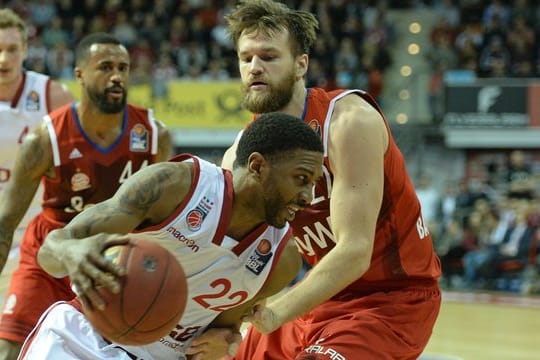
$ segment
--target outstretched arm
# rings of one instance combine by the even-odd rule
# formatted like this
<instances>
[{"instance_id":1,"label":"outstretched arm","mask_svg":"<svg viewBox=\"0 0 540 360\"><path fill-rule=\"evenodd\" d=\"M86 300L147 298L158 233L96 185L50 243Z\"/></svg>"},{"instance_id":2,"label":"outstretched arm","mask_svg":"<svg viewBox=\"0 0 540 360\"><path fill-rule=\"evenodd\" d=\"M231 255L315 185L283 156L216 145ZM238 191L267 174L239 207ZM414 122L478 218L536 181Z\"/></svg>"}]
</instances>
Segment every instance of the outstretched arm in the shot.
<instances>
[{"instance_id":1,"label":"outstretched arm","mask_svg":"<svg viewBox=\"0 0 540 360\"><path fill-rule=\"evenodd\" d=\"M0 195L0 271L4 268L13 239L14 232L27 210L34 197L40 181L41 177L47 173L52 167L52 152L49 138L46 126L43 124L28 134L19 148L17 154L10 178Z\"/></svg>"},{"instance_id":2,"label":"outstretched arm","mask_svg":"<svg viewBox=\"0 0 540 360\"><path fill-rule=\"evenodd\" d=\"M100 298L95 295L94 287L99 284L104 285L115 291L118 287L117 280L109 275L121 276L123 270L110 262L101 253L107 246L125 243L129 240L126 235L142 223L151 224L159 223L167 217L185 197L191 185L192 177L192 164L164 162L152 165L136 173L123 184L112 198L86 209L78 215L65 227L51 232L47 237L38 254L38 262L43 269L53 276L58 277L68 276L80 292L81 297L87 296L93 305L100 307L104 305Z\"/></svg>"}]
</instances>

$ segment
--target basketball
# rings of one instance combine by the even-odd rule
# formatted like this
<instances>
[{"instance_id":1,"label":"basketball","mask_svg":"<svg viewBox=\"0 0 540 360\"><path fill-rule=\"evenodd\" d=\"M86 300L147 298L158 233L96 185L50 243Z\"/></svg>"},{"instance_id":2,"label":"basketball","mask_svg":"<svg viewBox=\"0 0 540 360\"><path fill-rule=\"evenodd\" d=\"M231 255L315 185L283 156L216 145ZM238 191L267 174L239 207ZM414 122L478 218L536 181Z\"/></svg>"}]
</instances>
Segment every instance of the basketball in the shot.
<instances>
[{"instance_id":1,"label":"basketball","mask_svg":"<svg viewBox=\"0 0 540 360\"><path fill-rule=\"evenodd\" d=\"M121 289L119 293L115 294L105 287L98 287L98 291L107 304L103 311L90 309L83 306L84 313L95 328L103 337L112 342L127 345L143 345L157 341L171 331L180 319L185 309L187 297L187 280L182 267L173 254L155 242L142 239L132 239L128 244L109 247L104 251L104 255L113 262L123 266L126 270L126 275L120 278Z\"/></svg>"}]
</instances>

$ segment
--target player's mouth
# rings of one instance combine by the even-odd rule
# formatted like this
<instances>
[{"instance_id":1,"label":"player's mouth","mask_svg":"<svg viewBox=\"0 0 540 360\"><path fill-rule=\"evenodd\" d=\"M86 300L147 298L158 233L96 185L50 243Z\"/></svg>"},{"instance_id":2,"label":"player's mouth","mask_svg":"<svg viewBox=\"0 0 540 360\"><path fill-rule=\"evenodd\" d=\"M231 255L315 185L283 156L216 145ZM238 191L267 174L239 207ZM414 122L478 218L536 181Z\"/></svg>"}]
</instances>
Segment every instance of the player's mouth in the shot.
<instances>
[{"instance_id":1,"label":"player's mouth","mask_svg":"<svg viewBox=\"0 0 540 360\"><path fill-rule=\"evenodd\" d=\"M0 76L4 76L8 75L11 71L11 69L5 68L0 68Z\"/></svg>"},{"instance_id":2,"label":"player's mouth","mask_svg":"<svg viewBox=\"0 0 540 360\"><path fill-rule=\"evenodd\" d=\"M257 91L266 89L268 85L267 84L267 83L260 81L254 81L250 83L249 86L250 89L253 90Z\"/></svg>"},{"instance_id":3,"label":"player's mouth","mask_svg":"<svg viewBox=\"0 0 540 360\"><path fill-rule=\"evenodd\" d=\"M289 205L285 208L287 208L287 212L288 214L286 218L287 218L287 221L293 221L295 218L296 212L297 212L303 209L302 208L296 205Z\"/></svg>"},{"instance_id":4,"label":"player's mouth","mask_svg":"<svg viewBox=\"0 0 540 360\"><path fill-rule=\"evenodd\" d=\"M107 95L113 98L118 99L122 99L124 96L124 89L120 87L115 87L106 90Z\"/></svg>"}]
</instances>

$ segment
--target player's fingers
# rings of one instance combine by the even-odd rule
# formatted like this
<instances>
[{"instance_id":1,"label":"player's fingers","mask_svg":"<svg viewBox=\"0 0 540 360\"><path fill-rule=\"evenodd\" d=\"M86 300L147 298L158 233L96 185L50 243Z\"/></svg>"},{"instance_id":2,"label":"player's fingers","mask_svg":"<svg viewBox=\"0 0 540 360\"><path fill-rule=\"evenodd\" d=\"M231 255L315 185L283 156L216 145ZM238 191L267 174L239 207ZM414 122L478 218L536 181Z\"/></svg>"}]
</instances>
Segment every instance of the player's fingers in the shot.
<instances>
[{"instance_id":1,"label":"player's fingers","mask_svg":"<svg viewBox=\"0 0 540 360\"><path fill-rule=\"evenodd\" d=\"M105 302L93 288L92 290L85 294L92 306L100 310L104 310L105 308L106 303Z\"/></svg>"},{"instance_id":2,"label":"player's fingers","mask_svg":"<svg viewBox=\"0 0 540 360\"><path fill-rule=\"evenodd\" d=\"M113 246L122 245L128 244L131 238L131 237L123 234L122 235L118 235L111 238L109 234L109 238L104 241L101 247L101 251Z\"/></svg>"},{"instance_id":3,"label":"player's fingers","mask_svg":"<svg viewBox=\"0 0 540 360\"><path fill-rule=\"evenodd\" d=\"M83 277L81 275L80 282L81 290L85 293L89 292L92 290L94 290L96 285L101 285L106 287L114 293L118 293L120 290L120 284L116 276L109 271L102 269L96 266L93 261L81 263L80 268L80 273L87 276Z\"/></svg>"}]
</instances>

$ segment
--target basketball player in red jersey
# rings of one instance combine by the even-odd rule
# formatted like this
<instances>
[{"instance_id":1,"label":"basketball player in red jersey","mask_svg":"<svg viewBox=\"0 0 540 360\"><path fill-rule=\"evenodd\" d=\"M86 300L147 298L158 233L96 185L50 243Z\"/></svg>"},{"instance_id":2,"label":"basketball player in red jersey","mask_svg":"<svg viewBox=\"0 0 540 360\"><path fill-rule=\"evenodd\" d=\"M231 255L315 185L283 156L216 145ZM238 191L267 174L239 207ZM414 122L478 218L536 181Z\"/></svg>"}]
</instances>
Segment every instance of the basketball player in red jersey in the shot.
<instances>
[{"instance_id":1,"label":"basketball player in red jersey","mask_svg":"<svg viewBox=\"0 0 540 360\"><path fill-rule=\"evenodd\" d=\"M236 46L246 108L255 114L280 111L303 118L321 137L325 148L324 175L314 188L314 197L310 207L298 214L292 223L297 247L313 267L303 280L281 297L263 306L248 318L254 326L250 328L236 358L244 360L327 359L416 359L427 344L439 311L441 297L437 280L440 275L440 266L402 155L396 145L382 111L370 95L360 90L342 90L327 92L321 89L304 87L309 60L308 53L316 37L317 19L308 12L294 10L271 0L242 1L226 18L229 32ZM223 166L231 167L233 150L226 152Z\"/></svg>"},{"instance_id":2,"label":"basketball player in red jersey","mask_svg":"<svg viewBox=\"0 0 540 360\"><path fill-rule=\"evenodd\" d=\"M11 176L12 167L18 147L25 135L40 122L47 113L74 100L73 96L61 85L45 75L23 69L23 63L27 54L27 27L23 20L14 12L10 9L0 9L0 193ZM20 223L17 230L15 243L17 243L30 219L40 211L39 201L37 197L25 217ZM9 251L12 245L12 237L4 238L0 233L0 273L5 266Z\"/></svg>"},{"instance_id":3,"label":"basketball player in red jersey","mask_svg":"<svg viewBox=\"0 0 540 360\"><path fill-rule=\"evenodd\" d=\"M64 225L85 208L111 197L119 186L137 171L154 162L168 159L172 153L169 133L162 124L154 119L152 111L126 103L130 63L129 54L116 38L107 34L97 33L86 36L77 46L75 76L81 87L81 101L65 105L46 116L41 124L25 138L18 153L10 180L5 188L0 208L0 234L2 242L9 242L15 228L26 211L40 181L44 184L43 210L28 226L21 243L21 260L12 277L0 323L0 358L16 358L21 344L36 323L42 312L55 301L74 297L67 278L56 280L43 271L36 262L37 253L48 232Z\"/></svg>"}]
</instances>

